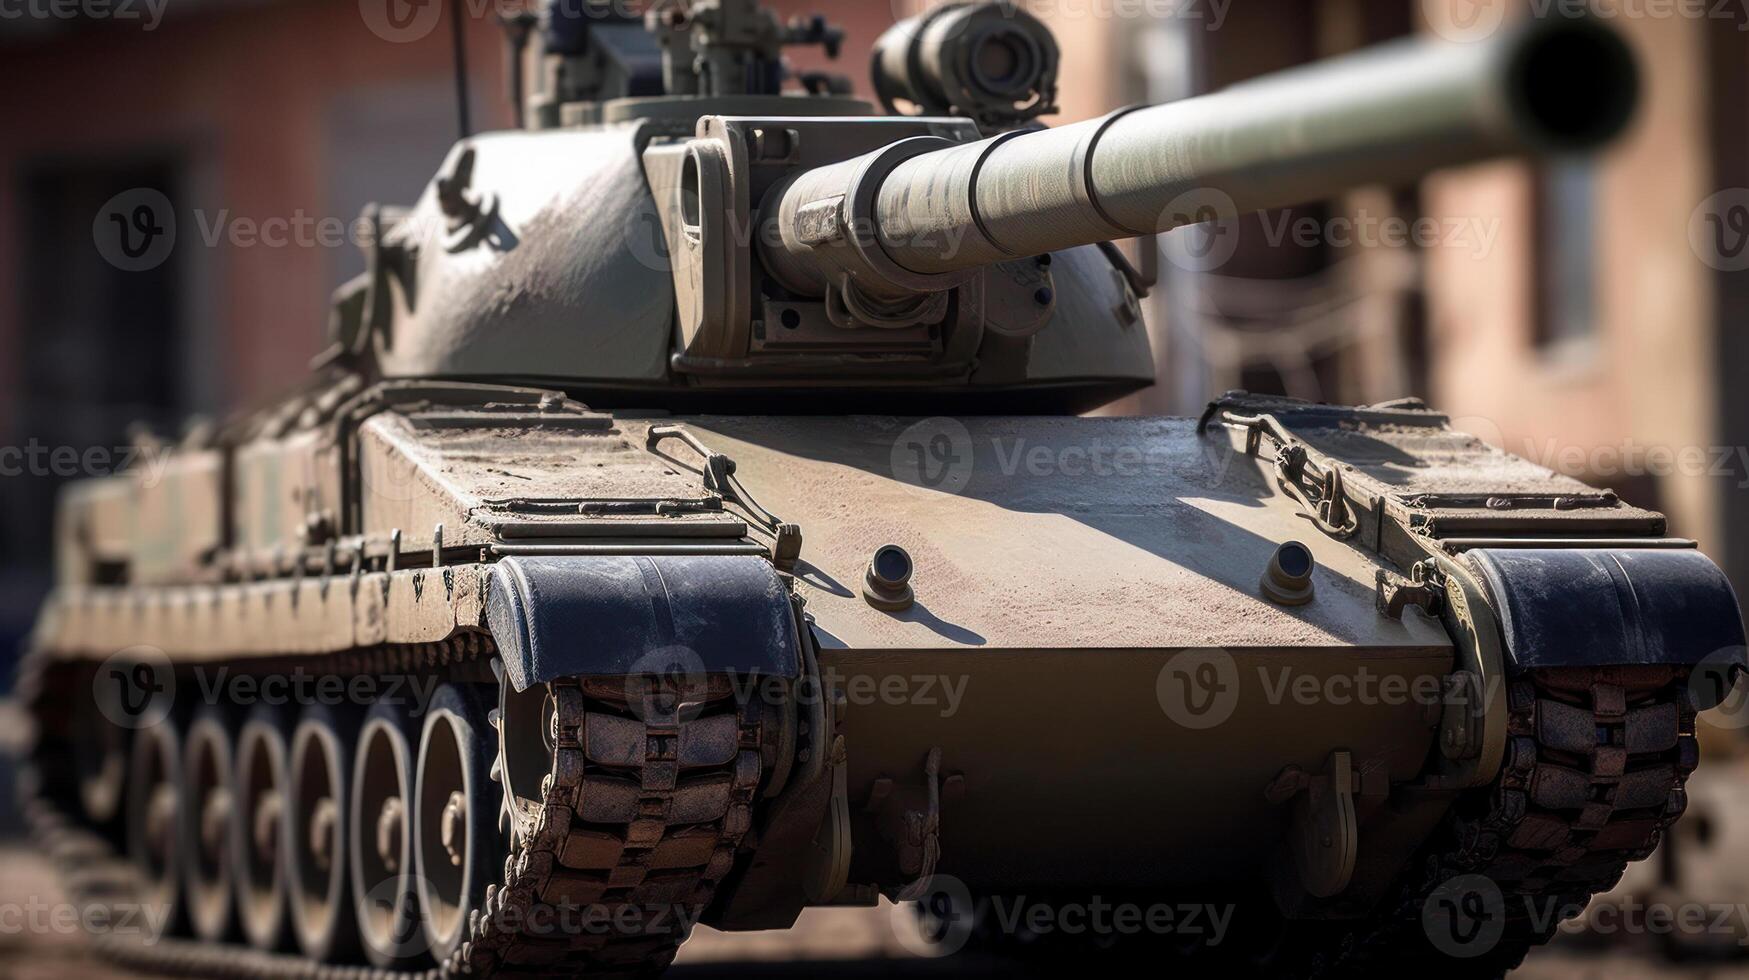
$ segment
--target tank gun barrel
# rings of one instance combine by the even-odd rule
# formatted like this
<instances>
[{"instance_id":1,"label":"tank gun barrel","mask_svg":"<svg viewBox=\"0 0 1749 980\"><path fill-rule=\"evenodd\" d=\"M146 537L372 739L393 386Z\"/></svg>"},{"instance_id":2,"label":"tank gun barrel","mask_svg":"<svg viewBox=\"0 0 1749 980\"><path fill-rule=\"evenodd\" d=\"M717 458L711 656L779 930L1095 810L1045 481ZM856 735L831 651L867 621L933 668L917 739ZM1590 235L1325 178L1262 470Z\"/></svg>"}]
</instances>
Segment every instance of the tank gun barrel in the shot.
<instances>
[{"instance_id":1,"label":"tank gun barrel","mask_svg":"<svg viewBox=\"0 0 1749 980\"><path fill-rule=\"evenodd\" d=\"M767 266L788 288L810 295L848 286L875 303L951 287L992 263L1328 197L1359 185L1409 181L1438 168L1504 156L1575 152L1601 146L1625 128L1637 99L1638 76L1630 50L1614 32L1590 20L1543 21L1482 43L1400 42L1261 78L1206 96L1116 112L1101 118L1052 129L1011 132L965 144L918 136L851 160L800 173L767 196Z\"/></svg>"}]
</instances>

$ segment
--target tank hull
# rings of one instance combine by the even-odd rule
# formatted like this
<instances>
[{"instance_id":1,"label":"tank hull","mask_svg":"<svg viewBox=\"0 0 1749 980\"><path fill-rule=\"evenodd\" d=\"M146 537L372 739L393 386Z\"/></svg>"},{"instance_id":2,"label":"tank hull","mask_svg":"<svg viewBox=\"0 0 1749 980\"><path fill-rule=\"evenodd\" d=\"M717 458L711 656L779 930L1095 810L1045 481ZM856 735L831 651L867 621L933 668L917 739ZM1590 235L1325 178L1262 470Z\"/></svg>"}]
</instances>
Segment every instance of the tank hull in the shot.
<instances>
[{"instance_id":1,"label":"tank hull","mask_svg":"<svg viewBox=\"0 0 1749 980\"><path fill-rule=\"evenodd\" d=\"M709 921L730 929L786 926L805 905L898 895L940 875L977 894L1115 889L1188 896L1267 892L1290 917L1351 918L1387 902L1442 821L1509 771L1510 685L1562 665L1575 676L1623 678L1629 701L1674 727L1640 765L1654 776L1623 816L1636 848L1657 836L1688 767L1683 709L1661 714L1699 659L1673 640L1650 666L1600 647L1565 666L1542 649L1513 649L1484 567L1467 563L1464 550L1510 540L1635 562L1680 551L1692 612L1736 607L1692 571L1711 564L1662 534L1662 518L1493 450L1416 405L1347 410L1246 398L1218 404L1205 419L956 418L707 416L638 418L591 411L555 393L493 386L395 383L359 392L297 429L259 438L219 465L200 452L172 462L152 487L116 483L72 494L62 520L68 581L52 596L35 637L35 668L90 683L123 652L146 648L194 700L226 696L213 677L398 678L495 689L506 732L541 699L580 689L587 704L628 710L638 678L691 671L718 700L733 692L755 741L768 804L744 804L760 841L712 872ZM478 804L530 820L544 772L564 773L564 749L504 734L496 755L509 780ZM148 514L233 544L222 562L107 532ZM870 562L891 544L911 556L903 604L871 601ZM1304 553L1306 592L1288 597L1268 585L1286 546ZM615 770L566 797L580 815L600 797ZM1301 839L1325 819L1336 819L1333 854ZM351 532L316 545L308 528ZM1479 698L1454 697L1454 680L1475 685Z\"/></svg>"}]
</instances>

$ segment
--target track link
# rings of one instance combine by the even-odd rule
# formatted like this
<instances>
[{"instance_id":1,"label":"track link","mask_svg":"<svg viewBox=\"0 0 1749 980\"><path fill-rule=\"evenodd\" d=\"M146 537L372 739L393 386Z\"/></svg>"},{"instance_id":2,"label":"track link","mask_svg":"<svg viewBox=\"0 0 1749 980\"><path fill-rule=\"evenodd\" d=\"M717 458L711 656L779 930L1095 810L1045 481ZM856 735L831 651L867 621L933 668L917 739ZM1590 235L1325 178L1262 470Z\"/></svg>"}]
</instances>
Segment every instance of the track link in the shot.
<instances>
[{"instance_id":1,"label":"track link","mask_svg":"<svg viewBox=\"0 0 1749 980\"><path fill-rule=\"evenodd\" d=\"M773 751L759 704L737 702L724 678L713 678L703 696L658 689L629 692L622 681L571 678L551 684L551 757L538 805L519 808L503 878L470 923L470 939L449 961L423 974L311 963L304 958L169 939L150 945L116 936L102 936L97 948L113 959L136 968L224 977L455 978L466 976L648 976L664 969L734 863ZM1686 805L1685 781L1699 760L1686 668L1667 666L1541 669L1509 681L1509 745L1502 771L1491 786L1464 794L1374 918L1344 932L1338 942L1286 943L1265 971L1276 975L1478 977L1501 975L1620 878L1628 862L1647 858ZM84 905L125 900L138 887L133 870L104 838L76 825L53 801L61 793L35 792L26 811L39 841L61 870L74 901ZM1466 881L1489 882L1489 913L1501 916L1498 936L1471 955L1452 956L1433 941L1424 915L1440 890ZM492 654L488 637L343 656L335 665L381 669L432 668ZM557 932L548 924L565 909L633 909L628 920ZM47 711L64 698L35 676L25 686Z\"/></svg>"},{"instance_id":2,"label":"track link","mask_svg":"<svg viewBox=\"0 0 1749 980\"><path fill-rule=\"evenodd\" d=\"M445 966L446 975L648 976L665 969L736 859L737 847L751 826L753 801L763 767L762 721L757 701L739 703L719 685L706 705L690 702L674 689L629 692L621 681L567 679L551 684L553 758L539 804L515 815L517 843L506 863L505 885L489 889L484 910L472 921L472 939ZM549 925L569 914L593 909L612 910L624 917L619 924L596 922L579 931Z\"/></svg>"},{"instance_id":3,"label":"track link","mask_svg":"<svg viewBox=\"0 0 1749 980\"><path fill-rule=\"evenodd\" d=\"M1545 669L1527 672L1509 680L1509 743L1502 771L1491 786L1460 797L1435 838L1405 874L1395 897L1369 925L1349 932L1337 948L1317 957L1303 973L1326 976L1482 977L1498 975L1517 966L1532 947L1548 941L1562 922L1580 913L1593 895L1615 887L1628 862L1647 858L1686 806L1685 780L1698 764L1694 708L1687 688L1688 668L1667 666ZM1468 890L1472 882L1483 895L1482 915L1500 917L1499 936L1452 954L1433 942L1425 914L1442 888Z\"/></svg>"},{"instance_id":4,"label":"track link","mask_svg":"<svg viewBox=\"0 0 1749 980\"><path fill-rule=\"evenodd\" d=\"M317 963L303 957L165 936L155 941L112 933L97 936L96 950L119 965L152 972L234 978L331 978L335 980L442 980L492 976L650 977L666 968L737 859L764 773L776 751L760 701L738 702L728 678L711 676L680 690L663 678L629 685L621 678L566 678L548 685L551 754L538 805L518 808L501 883L490 886L483 906L470 916L468 939L446 962L418 971ZM20 684L40 733L22 777L25 812L35 840L51 858L73 902L83 909L133 901L142 886L137 870L104 835L80 824L71 814L69 743L60 722L77 685L57 684L56 672L77 675L72 666L32 654L21 668ZM494 656L490 636L469 631L439 643L342 652L301 665L338 674L434 670Z\"/></svg>"}]
</instances>

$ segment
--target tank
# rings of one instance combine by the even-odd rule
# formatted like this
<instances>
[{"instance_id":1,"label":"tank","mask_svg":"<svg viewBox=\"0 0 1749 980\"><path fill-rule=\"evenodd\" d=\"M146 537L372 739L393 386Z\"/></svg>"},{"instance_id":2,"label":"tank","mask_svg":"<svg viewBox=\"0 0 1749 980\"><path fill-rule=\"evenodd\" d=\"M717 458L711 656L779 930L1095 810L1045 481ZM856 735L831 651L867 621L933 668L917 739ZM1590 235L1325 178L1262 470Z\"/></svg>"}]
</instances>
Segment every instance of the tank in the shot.
<instances>
[{"instance_id":1,"label":"tank","mask_svg":"<svg viewBox=\"0 0 1749 980\"><path fill-rule=\"evenodd\" d=\"M696 0L632 20L597 4L551 4L519 30L516 130L462 138L412 206L367 209L366 271L334 294L328 346L297 393L177 442L157 468L71 485L56 515L58 584L42 610L20 681L36 730L26 775L30 822L87 909L146 903L164 925L149 941L106 934L103 952L155 972L264 975L645 975L665 968L697 922L728 931L790 928L807 907L916 901L939 948L1032 949L1042 930L1003 917L1008 901L1177 909L1176 928L1103 931L1096 946L1284 975L1499 975L1653 849L1684 808L1697 713L1722 701L1745 663L1739 606L1720 570L1655 513L1487 446L1417 400L1346 408L1231 392L1194 419L1079 416L1154 381L1139 301L1150 285L1111 242L1501 156L1590 152L1631 118L1638 80L1626 46L1595 22L1555 20L1470 45L1405 42L1185 100L1052 129L1059 48L1041 22L1006 4L952 4L897 25L875 45L872 106L827 73L786 80L784 45L841 43L825 20L783 22L748 0Z\"/></svg>"}]
</instances>

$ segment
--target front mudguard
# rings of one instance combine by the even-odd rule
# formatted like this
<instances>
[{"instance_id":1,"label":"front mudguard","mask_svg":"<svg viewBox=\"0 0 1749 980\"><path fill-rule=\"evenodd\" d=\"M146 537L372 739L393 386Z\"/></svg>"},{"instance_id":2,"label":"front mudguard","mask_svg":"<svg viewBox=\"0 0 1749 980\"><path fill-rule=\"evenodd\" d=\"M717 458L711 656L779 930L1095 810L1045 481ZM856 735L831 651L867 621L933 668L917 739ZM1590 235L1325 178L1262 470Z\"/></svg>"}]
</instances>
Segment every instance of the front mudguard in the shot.
<instances>
[{"instance_id":1,"label":"front mudguard","mask_svg":"<svg viewBox=\"0 0 1749 980\"><path fill-rule=\"evenodd\" d=\"M1483 581L1498 615L1511 670L1569 667L1669 665L1740 671L1745 665L1745 633L1737 598L1722 571L1701 552L1684 549L1472 549L1466 556Z\"/></svg>"},{"instance_id":2,"label":"front mudguard","mask_svg":"<svg viewBox=\"0 0 1749 980\"><path fill-rule=\"evenodd\" d=\"M489 587L486 618L504 663L506 677L516 691L571 675L618 676L670 671L677 664L701 673L735 673L787 678L799 677L801 660L795 614L788 589L766 559L750 556L544 556L505 558L494 565Z\"/></svg>"}]
</instances>

